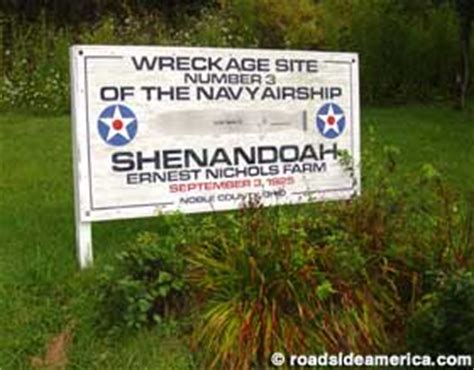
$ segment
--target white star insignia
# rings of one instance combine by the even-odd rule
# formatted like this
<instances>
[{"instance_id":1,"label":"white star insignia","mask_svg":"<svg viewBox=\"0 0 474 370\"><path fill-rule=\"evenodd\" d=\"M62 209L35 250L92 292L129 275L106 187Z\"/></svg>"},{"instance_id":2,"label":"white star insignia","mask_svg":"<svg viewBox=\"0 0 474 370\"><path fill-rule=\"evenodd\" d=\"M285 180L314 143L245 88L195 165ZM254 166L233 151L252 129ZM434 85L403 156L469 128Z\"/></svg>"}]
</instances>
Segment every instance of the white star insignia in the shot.
<instances>
[{"instance_id":1,"label":"white star insignia","mask_svg":"<svg viewBox=\"0 0 474 370\"><path fill-rule=\"evenodd\" d=\"M118 106L114 106L114 111L112 117L108 118L100 118L100 121L104 123L109 129L107 136L106 141L108 141L117 135L121 135L123 137L127 140L130 140L130 136L127 129L128 125L132 122L135 121L135 117L123 117Z\"/></svg>"},{"instance_id":2,"label":"white star insignia","mask_svg":"<svg viewBox=\"0 0 474 370\"><path fill-rule=\"evenodd\" d=\"M336 114L333 109L333 105L331 104L330 104L328 109L327 114L320 114L319 117L322 121L323 119L324 125L323 134L325 134L329 131L332 130L338 134L340 133L340 130L338 124L339 120L345 115L341 114Z\"/></svg>"}]
</instances>

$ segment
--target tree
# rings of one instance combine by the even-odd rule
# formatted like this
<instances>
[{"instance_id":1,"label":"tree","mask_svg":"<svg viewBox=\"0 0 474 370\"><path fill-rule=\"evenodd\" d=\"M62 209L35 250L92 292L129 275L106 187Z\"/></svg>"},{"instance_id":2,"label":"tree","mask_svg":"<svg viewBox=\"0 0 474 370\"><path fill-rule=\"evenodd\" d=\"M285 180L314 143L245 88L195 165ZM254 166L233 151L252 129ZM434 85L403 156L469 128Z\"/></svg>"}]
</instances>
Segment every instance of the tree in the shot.
<instances>
[{"instance_id":1,"label":"tree","mask_svg":"<svg viewBox=\"0 0 474 370\"><path fill-rule=\"evenodd\" d=\"M433 0L434 3L438 5L448 2L454 7L459 19L459 29L460 51L460 70L456 79L459 97L458 104L460 109L464 109L466 104L466 98L469 85L470 73L470 56L469 54L471 41L472 25L474 22L474 0Z\"/></svg>"},{"instance_id":2,"label":"tree","mask_svg":"<svg viewBox=\"0 0 474 370\"><path fill-rule=\"evenodd\" d=\"M471 42L472 25L474 21L474 1L470 0L455 0L455 7L459 18L460 26L460 37L461 65L460 72L458 75L457 82L459 90L459 106L462 110L466 104L466 97L469 83L470 73L469 69L470 61L469 55Z\"/></svg>"}]
</instances>

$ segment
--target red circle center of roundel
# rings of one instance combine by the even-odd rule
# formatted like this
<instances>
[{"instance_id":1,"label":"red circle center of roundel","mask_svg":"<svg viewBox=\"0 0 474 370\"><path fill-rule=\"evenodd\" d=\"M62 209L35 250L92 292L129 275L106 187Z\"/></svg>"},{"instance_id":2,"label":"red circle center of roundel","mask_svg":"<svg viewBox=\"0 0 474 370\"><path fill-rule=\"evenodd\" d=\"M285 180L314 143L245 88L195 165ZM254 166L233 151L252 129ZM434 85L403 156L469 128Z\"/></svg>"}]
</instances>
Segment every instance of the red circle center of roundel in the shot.
<instances>
[{"instance_id":1,"label":"red circle center of roundel","mask_svg":"<svg viewBox=\"0 0 474 370\"><path fill-rule=\"evenodd\" d=\"M335 122L335 117L331 116L329 116L327 120L327 121L329 125L333 125Z\"/></svg>"},{"instance_id":2,"label":"red circle center of roundel","mask_svg":"<svg viewBox=\"0 0 474 370\"><path fill-rule=\"evenodd\" d=\"M123 122L119 119L113 121L112 125L115 130L119 130L122 129L123 125Z\"/></svg>"}]
</instances>

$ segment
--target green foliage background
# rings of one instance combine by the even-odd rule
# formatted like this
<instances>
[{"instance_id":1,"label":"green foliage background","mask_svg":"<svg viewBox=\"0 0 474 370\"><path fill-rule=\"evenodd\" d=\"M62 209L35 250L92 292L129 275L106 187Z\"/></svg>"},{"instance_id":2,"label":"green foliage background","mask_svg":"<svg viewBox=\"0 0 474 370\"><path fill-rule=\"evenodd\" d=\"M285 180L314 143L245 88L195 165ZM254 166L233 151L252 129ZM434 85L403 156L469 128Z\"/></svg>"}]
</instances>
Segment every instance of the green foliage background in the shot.
<instances>
[{"instance_id":1,"label":"green foliage background","mask_svg":"<svg viewBox=\"0 0 474 370\"><path fill-rule=\"evenodd\" d=\"M0 154L2 170L0 205L7 211L0 214L2 226L0 256L0 304L0 367L28 368L33 356L44 353L45 344L64 327L75 322L75 340L69 352L70 368L153 368L244 368L248 365L262 364L272 350L384 352L392 351L474 353L473 336L474 200L455 191L442 180L440 172L464 191L472 190L473 138L472 111L454 112L446 108L365 109L364 111L364 195L356 200L335 204L250 210L199 217L174 215L154 220L95 224L96 267L85 274L74 274L71 180L67 118L6 113L0 117ZM361 54L362 99L371 104L447 99L453 92L458 62L458 19L448 2L436 7L431 0L219 0L165 1L141 0L19 1L0 2L0 109L60 113L69 111L68 47L75 43L249 47L355 51ZM381 128L383 145L367 132L369 123ZM140 230L148 230L133 243L128 240ZM416 175L399 174L398 167L411 169ZM401 156L391 143L406 147Z\"/></svg>"},{"instance_id":2,"label":"green foliage background","mask_svg":"<svg viewBox=\"0 0 474 370\"><path fill-rule=\"evenodd\" d=\"M362 98L367 103L402 103L408 101L436 100L445 99L454 94L456 75L459 63L458 50L458 20L454 9L447 3L441 6L427 0L413 2L388 0L231 0L209 1L166 1L157 3L150 1L126 1L118 2L90 0L74 2L28 2L16 1L17 6L4 7L0 17L0 75L0 108L29 109L52 112L67 112L69 108L68 46L75 43L104 44L174 45L237 47L288 48L296 49L352 51L360 53L361 66Z\"/></svg>"}]
</instances>

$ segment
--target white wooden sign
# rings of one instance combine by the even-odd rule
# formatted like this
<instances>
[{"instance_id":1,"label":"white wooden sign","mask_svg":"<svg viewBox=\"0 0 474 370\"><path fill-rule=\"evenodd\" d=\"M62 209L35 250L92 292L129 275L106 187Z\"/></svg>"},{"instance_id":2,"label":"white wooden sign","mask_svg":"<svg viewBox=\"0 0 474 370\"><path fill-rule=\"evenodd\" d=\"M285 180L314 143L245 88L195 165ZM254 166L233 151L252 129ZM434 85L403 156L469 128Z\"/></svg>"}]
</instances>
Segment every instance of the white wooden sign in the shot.
<instances>
[{"instance_id":1,"label":"white wooden sign","mask_svg":"<svg viewBox=\"0 0 474 370\"><path fill-rule=\"evenodd\" d=\"M70 49L76 207L76 227L79 263L84 267L92 262L90 223L94 221L153 216L162 213L178 211L186 213L235 209L251 199L257 199L266 206L328 200L346 199L360 193L359 86L357 54L280 50L75 45ZM343 151L353 160L353 171L349 171L340 163Z\"/></svg>"}]
</instances>

